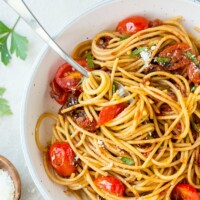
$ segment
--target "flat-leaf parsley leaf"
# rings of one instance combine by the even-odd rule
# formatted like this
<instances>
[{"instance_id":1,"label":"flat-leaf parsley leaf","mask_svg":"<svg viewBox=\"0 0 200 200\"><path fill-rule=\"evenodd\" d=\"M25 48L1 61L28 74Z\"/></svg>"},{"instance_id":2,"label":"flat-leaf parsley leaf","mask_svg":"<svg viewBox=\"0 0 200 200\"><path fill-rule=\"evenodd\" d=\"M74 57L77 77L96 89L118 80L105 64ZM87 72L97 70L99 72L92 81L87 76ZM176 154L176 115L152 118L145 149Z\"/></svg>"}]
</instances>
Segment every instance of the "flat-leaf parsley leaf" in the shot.
<instances>
[{"instance_id":1,"label":"flat-leaf parsley leaf","mask_svg":"<svg viewBox=\"0 0 200 200\"><path fill-rule=\"evenodd\" d=\"M9 105L7 100L2 97L3 93L4 95L5 89L5 88L0 87L0 117L7 115L11 115L12 113L12 112Z\"/></svg>"},{"instance_id":2,"label":"flat-leaf parsley leaf","mask_svg":"<svg viewBox=\"0 0 200 200\"><path fill-rule=\"evenodd\" d=\"M15 52L16 52L16 56L23 60L27 57L27 48L28 42L27 38L19 34L14 31L17 24L20 18L18 18L15 24L12 29L8 28L1 20L0 23L0 47L1 61L6 65L9 63L12 57L10 56ZM9 49L8 45L8 42L10 35L11 37L11 45Z\"/></svg>"}]
</instances>

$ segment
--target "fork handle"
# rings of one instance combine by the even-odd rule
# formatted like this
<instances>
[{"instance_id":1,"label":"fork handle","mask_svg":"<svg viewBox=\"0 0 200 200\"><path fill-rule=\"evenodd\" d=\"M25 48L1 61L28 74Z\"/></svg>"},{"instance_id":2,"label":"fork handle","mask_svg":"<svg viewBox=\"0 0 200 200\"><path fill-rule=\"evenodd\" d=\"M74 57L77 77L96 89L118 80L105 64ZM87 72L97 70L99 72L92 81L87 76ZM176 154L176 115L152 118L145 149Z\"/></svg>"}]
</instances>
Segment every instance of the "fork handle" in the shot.
<instances>
[{"instance_id":1,"label":"fork handle","mask_svg":"<svg viewBox=\"0 0 200 200\"><path fill-rule=\"evenodd\" d=\"M43 39L49 46L67 62L71 65L78 71L85 76L88 77L88 71L81 66L76 62L73 59L73 58L66 53L64 51L51 37L42 26L30 10L23 0L4 0L9 6L13 8L26 23Z\"/></svg>"}]
</instances>

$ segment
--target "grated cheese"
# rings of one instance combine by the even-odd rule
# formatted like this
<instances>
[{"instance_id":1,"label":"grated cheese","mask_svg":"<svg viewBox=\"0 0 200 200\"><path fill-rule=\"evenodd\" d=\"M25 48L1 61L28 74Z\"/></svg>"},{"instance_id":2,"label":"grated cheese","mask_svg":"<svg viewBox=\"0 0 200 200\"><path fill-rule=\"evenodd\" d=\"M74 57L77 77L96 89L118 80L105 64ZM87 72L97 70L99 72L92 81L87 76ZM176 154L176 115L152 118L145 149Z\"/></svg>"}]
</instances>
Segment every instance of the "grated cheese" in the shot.
<instances>
[{"instance_id":1,"label":"grated cheese","mask_svg":"<svg viewBox=\"0 0 200 200\"><path fill-rule=\"evenodd\" d=\"M104 145L103 141L98 139L98 141L97 142L100 147L104 147Z\"/></svg>"},{"instance_id":2,"label":"grated cheese","mask_svg":"<svg viewBox=\"0 0 200 200\"><path fill-rule=\"evenodd\" d=\"M6 172L1 169L0 170L0 200L13 200L14 198L14 185L13 181L10 176L9 176L7 172Z\"/></svg>"},{"instance_id":3,"label":"grated cheese","mask_svg":"<svg viewBox=\"0 0 200 200\"><path fill-rule=\"evenodd\" d=\"M149 62L150 62L150 55L151 57L150 53L146 52L148 51L143 51L139 53L141 54L140 55L144 62L144 66L147 67Z\"/></svg>"}]
</instances>

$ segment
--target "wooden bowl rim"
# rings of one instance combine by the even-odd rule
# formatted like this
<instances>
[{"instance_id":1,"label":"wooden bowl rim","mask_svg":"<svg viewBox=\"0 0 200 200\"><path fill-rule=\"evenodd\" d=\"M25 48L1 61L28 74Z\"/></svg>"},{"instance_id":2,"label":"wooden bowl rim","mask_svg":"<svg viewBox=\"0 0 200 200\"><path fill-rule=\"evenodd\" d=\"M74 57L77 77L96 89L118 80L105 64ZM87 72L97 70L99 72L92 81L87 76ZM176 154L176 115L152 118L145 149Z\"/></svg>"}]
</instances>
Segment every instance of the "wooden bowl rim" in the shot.
<instances>
[{"instance_id":1,"label":"wooden bowl rim","mask_svg":"<svg viewBox=\"0 0 200 200\"><path fill-rule=\"evenodd\" d=\"M14 193L14 200L19 200L21 195L21 182L19 174L17 170L13 164L6 158L4 156L0 155L0 169L8 173L11 178L13 181L15 190Z\"/></svg>"}]
</instances>

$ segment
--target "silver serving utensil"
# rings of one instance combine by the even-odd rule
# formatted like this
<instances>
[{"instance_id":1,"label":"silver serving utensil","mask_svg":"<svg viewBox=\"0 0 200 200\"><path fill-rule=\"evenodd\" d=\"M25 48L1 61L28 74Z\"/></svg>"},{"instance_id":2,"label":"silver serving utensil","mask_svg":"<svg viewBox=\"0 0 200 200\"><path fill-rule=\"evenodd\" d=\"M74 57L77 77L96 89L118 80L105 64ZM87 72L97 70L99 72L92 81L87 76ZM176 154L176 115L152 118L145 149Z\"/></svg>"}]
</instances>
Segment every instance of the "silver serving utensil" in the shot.
<instances>
[{"instance_id":1,"label":"silver serving utensil","mask_svg":"<svg viewBox=\"0 0 200 200\"><path fill-rule=\"evenodd\" d=\"M4 0L9 6L13 8L26 23L43 39L54 51L58 54L68 63L72 66L78 71L85 76L88 77L88 71L81 66L76 62L73 59L73 58L66 53L65 52L51 37L45 30L33 14L23 0Z\"/></svg>"},{"instance_id":2,"label":"silver serving utensil","mask_svg":"<svg viewBox=\"0 0 200 200\"><path fill-rule=\"evenodd\" d=\"M77 63L77 62L73 60L73 58L66 53L65 52L51 37L39 22L30 10L23 0L4 0L10 7L14 9L25 22L42 38L50 47L68 63L72 66L78 71L85 76L88 77L88 71ZM121 83L117 82L118 88L121 92L120 96L127 96L131 94L128 91L124 90L124 86Z\"/></svg>"}]
</instances>

